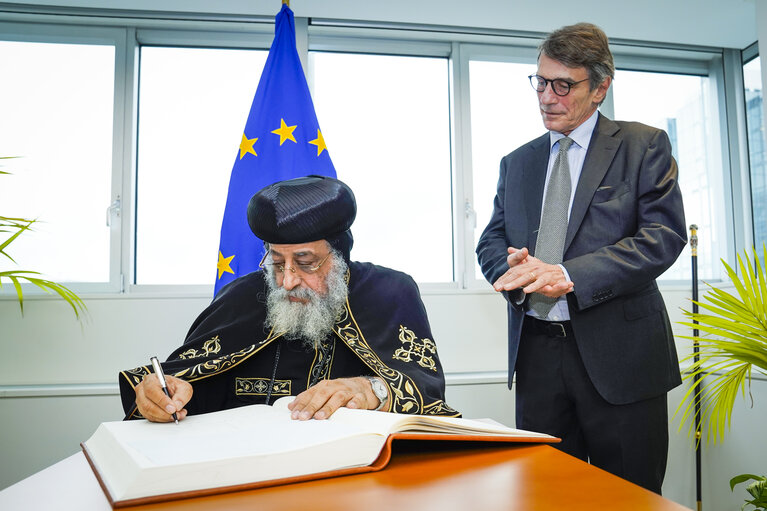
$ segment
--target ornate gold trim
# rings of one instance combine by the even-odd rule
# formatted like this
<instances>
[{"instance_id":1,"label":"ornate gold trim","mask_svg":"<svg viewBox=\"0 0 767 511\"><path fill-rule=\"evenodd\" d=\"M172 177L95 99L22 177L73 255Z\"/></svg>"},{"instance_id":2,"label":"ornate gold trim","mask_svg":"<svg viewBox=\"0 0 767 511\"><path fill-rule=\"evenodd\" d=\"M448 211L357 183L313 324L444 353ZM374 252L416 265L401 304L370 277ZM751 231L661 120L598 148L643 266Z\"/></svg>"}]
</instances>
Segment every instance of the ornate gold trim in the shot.
<instances>
[{"instance_id":1,"label":"ornate gold trim","mask_svg":"<svg viewBox=\"0 0 767 511\"><path fill-rule=\"evenodd\" d=\"M370 347L354 317L348 299L344 309L338 319L335 329L337 335L358 357L380 377L384 380L390 391L391 401L388 410L398 413L429 413L424 409L422 395L412 379L404 374L387 366ZM438 407L432 407L433 413L438 411Z\"/></svg>"},{"instance_id":2,"label":"ornate gold trim","mask_svg":"<svg viewBox=\"0 0 767 511\"><path fill-rule=\"evenodd\" d=\"M311 386L312 382L316 383L322 380L329 379L335 352L336 340L330 337L320 342L320 346L315 348L315 356L311 364L307 378L307 389Z\"/></svg>"},{"instance_id":3,"label":"ornate gold trim","mask_svg":"<svg viewBox=\"0 0 767 511\"><path fill-rule=\"evenodd\" d=\"M241 396L250 395L263 396L267 395L271 378L245 378L237 377L235 380L235 394ZM286 396L291 395L292 382L289 380L275 380L271 395L278 396Z\"/></svg>"},{"instance_id":4,"label":"ornate gold trim","mask_svg":"<svg viewBox=\"0 0 767 511\"><path fill-rule=\"evenodd\" d=\"M218 334L212 338L204 342L201 350L192 348L178 355L180 359L188 359L200 357L206 357L212 354L216 354L220 352L221 348Z\"/></svg>"},{"instance_id":5,"label":"ornate gold trim","mask_svg":"<svg viewBox=\"0 0 767 511\"><path fill-rule=\"evenodd\" d=\"M173 374L176 377L191 382L212 376L228 370L238 365L260 351L274 341L282 336L282 333L277 333L272 329L264 340L246 347L240 350L218 358L207 360L196 365ZM204 358L208 356L208 352L202 351L196 356L190 358ZM181 355L188 354L188 351L179 355L179 358L187 359ZM207 343L219 337L217 336L205 343Z\"/></svg>"},{"instance_id":6,"label":"ornate gold trim","mask_svg":"<svg viewBox=\"0 0 767 511\"><path fill-rule=\"evenodd\" d=\"M415 359L419 366L432 370L437 373L436 364L433 357L437 352L436 346L434 342L427 338L419 339L413 331L400 324L399 331L399 339L403 346L394 351L393 358L405 362L411 362Z\"/></svg>"}]
</instances>

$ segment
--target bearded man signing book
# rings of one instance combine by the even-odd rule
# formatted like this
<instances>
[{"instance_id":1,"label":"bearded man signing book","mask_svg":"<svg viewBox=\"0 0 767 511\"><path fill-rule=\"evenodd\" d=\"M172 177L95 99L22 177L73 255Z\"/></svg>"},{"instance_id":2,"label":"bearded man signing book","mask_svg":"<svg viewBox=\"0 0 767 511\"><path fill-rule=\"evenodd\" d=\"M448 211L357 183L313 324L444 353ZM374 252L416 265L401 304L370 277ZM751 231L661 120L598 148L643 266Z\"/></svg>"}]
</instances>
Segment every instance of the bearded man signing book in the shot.
<instances>
[{"instance_id":1,"label":"bearded man signing book","mask_svg":"<svg viewBox=\"0 0 767 511\"><path fill-rule=\"evenodd\" d=\"M330 177L310 176L275 183L254 194L248 206L247 217L252 232L264 242L266 251L260 270L241 277L224 287L192 325L184 343L162 364L171 398L166 396L149 365L121 372L118 380L127 419L142 418L158 422L170 422L175 412L180 420L187 416L253 404L270 404L280 396L297 396L289 406L293 420L326 419L341 407L418 414L455 416L460 415L446 404L444 377L423 303L414 280L406 274L369 263L349 261L353 240L350 229L356 215L356 201L349 186Z\"/></svg>"}]
</instances>

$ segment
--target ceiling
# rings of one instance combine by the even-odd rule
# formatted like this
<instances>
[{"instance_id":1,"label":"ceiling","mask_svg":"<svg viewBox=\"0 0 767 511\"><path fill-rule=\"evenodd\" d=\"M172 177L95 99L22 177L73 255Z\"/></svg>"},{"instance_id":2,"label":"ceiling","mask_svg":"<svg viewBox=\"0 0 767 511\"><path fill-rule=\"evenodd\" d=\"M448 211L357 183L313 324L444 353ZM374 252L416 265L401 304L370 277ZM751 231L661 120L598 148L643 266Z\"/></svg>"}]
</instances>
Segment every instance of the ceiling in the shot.
<instances>
[{"instance_id":1,"label":"ceiling","mask_svg":"<svg viewBox=\"0 0 767 511\"><path fill-rule=\"evenodd\" d=\"M411 23L502 29L519 31L546 32L561 26L587 20L602 27L610 38L615 38L743 49L757 40L757 0L647 0L637 1L615 0L485 0L479 1L457 0L291 0L290 5L296 16L302 17ZM26 4L132 10L266 15L271 16L279 12L281 0L114 0L56 0L32 1L16 0L16 4Z\"/></svg>"}]
</instances>

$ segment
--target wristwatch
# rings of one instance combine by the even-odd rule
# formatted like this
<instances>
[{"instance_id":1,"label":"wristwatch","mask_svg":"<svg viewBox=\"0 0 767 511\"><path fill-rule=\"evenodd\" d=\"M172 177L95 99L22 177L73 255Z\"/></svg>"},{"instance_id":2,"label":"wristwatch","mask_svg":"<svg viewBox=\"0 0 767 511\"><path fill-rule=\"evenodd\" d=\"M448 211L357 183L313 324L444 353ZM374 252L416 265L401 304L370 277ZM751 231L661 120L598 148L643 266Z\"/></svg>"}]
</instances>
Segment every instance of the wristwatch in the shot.
<instances>
[{"instance_id":1,"label":"wristwatch","mask_svg":"<svg viewBox=\"0 0 767 511\"><path fill-rule=\"evenodd\" d=\"M369 380L374 394L379 400L379 406L374 410L381 410L388 398L388 392L384 384L378 377L372 376L364 376Z\"/></svg>"}]
</instances>

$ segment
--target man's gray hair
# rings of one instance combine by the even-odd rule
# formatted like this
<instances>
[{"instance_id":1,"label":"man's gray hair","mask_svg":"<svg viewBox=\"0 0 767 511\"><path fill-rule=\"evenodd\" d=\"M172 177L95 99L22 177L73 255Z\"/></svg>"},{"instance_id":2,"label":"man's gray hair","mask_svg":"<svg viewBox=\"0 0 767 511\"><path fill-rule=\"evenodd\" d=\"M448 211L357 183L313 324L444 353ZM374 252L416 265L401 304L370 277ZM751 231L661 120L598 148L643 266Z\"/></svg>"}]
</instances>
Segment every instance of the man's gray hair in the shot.
<instances>
[{"instance_id":1,"label":"man's gray hair","mask_svg":"<svg viewBox=\"0 0 767 511\"><path fill-rule=\"evenodd\" d=\"M548 57L570 68L584 67L588 70L590 90L597 88L608 76L613 78L615 71L612 53L609 48L608 38L602 29L592 23L579 23L560 28L550 33L539 47L539 55L544 54Z\"/></svg>"}]
</instances>

